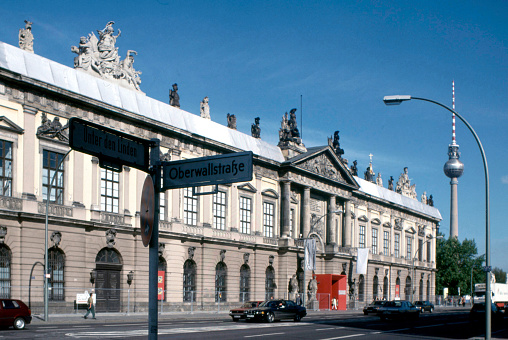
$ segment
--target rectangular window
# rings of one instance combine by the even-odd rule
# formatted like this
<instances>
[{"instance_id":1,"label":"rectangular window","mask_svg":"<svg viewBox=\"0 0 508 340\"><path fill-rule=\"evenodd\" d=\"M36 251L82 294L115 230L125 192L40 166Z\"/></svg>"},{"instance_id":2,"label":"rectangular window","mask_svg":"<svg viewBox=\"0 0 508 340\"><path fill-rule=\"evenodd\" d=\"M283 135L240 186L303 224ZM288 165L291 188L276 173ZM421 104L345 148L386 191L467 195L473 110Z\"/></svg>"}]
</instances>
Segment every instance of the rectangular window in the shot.
<instances>
[{"instance_id":1,"label":"rectangular window","mask_svg":"<svg viewBox=\"0 0 508 340\"><path fill-rule=\"evenodd\" d=\"M408 259L412 259L412 237L408 236L406 238L406 258Z\"/></svg>"},{"instance_id":2,"label":"rectangular window","mask_svg":"<svg viewBox=\"0 0 508 340\"><path fill-rule=\"evenodd\" d=\"M267 237L273 237L274 221L274 204L266 202L263 202L263 216L264 236Z\"/></svg>"},{"instance_id":3,"label":"rectangular window","mask_svg":"<svg viewBox=\"0 0 508 340\"><path fill-rule=\"evenodd\" d=\"M377 254L378 252L378 229L374 228L372 230L372 252L373 254Z\"/></svg>"},{"instance_id":4,"label":"rectangular window","mask_svg":"<svg viewBox=\"0 0 508 340\"><path fill-rule=\"evenodd\" d=\"M160 202L160 215L159 217L160 221L165 221L165 213L166 203L165 196L165 192L160 192L159 196Z\"/></svg>"},{"instance_id":5,"label":"rectangular window","mask_svg":"<svg viewBox=\"0 0 508 340\"><path fill-rule=\"evenodd\" d=\"M51 192L49 195L49 199L50 203L63 204L64 178L64 172L63 161L58 170L57 168L59 162L63 159L64 155L59 153L43 150L43 173L42 175L43 185L42 189L43 201L46 201L48 198L48 189L52 179L54 175L55 179L53 182Z\"/></svg>"},{"instance_id":6,"label":"rectangular window","mask_svg":"<svg viewBox=\"0 0 508 340\"><path fill-rule=\"evenodd\" d=\"M359 247L361 248L365 248L366 244L365 243L365 227L364 225L360 225L359 228Z\"/></svg>"},{"instance_id":7,"label":"rectangular window","mask_svg":"<svg viewBox=\"0 0 508 340\"><path fill-rule=\"evenodd\" d=\"M431 261L431 251L432 247L431 245L432 241L428 241L427 244L427 262L430 263Z\"/></svg>"},{"instance_id":8,"label":"rectangular window","mask_svg":"<svg viewBox=\"0 0 508 340\"><path fill-rule=\"evenodd\" d=\"M389 256L389 250L390 246L389 237L389 231L384 231L383 234L383 255L388 256Z\"/></svg>"},{"instance_id":9,"label":"rectangular window","mask_svg":"<svg viewBox=\"0 0 508 340\"><path fill-rule=\"evenodd\" d=\"M213 227L216 229L225 230L226 220L226 192L219 191L213 195Z\"/></svg>"},{"instance_id":10,"label":"rectangular window","mask_svg":"<svg viewBox=\"0 0 508 340\"><path fill-rule=\"evenodd\" d=\"M418 260L421 261L423 260L423 239L418 239Z\"/></svg>"},{"instance_id":11,"label":"rectangular window","mask_svg":"<svg viewBox=\"0 0 508 340\"><path fill-rule=\"evenodd\" d=\"M105 212L119 213L119 173L109 170L101 169L101 210Z\"/></svg>"},{"instance_id":12,"label":"rectangular window","mask_svg":"<svg viewBox=\"0 0 508 340\"><path fill-rule=\"evenodd\" d=\"M240 197L240 232L246 234L250 234L251 232L251 199L246 197Z\"/></svg>"},{"instance_id":13,"label":"rectangular window","mask_svg":"<svg viewBox=\"0 0 508 340\"><path fill-rule=\"evenodd\" d=\"M0 195L5 196L12 196L12 167L13 163L12 146L12 142L0 140Z\"/></svg>"},{"instance_id":14,"label":"rectangular window","mask_svg":"<svg viewBox=\"0 0 508 340\"><path fill-rule=\"evenodd\" d=\"M394 233L394 254L395 258L399 258L400 256L400 234L396 233L395 235Z\"/></svg>"},{"instance_id":15,"label":"rectangular window","mask_svg":"<svg viewBox=\"0 0 508 340\"><path fill-rule=\"evenodd\" d=\"M188 225L197 226L198 206L198 196L192 196L192 187L187 187L183 189L184 195L184 223Z\"/></svg>"}]
</instances>

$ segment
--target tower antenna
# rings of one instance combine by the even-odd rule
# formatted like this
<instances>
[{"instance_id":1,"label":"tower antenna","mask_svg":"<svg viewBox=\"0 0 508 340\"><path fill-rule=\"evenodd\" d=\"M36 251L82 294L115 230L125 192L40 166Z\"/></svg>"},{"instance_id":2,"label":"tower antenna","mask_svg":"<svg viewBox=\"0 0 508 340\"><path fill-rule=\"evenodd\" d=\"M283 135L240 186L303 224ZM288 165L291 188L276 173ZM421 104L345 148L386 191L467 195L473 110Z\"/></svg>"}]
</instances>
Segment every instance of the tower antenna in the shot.
<instances>
[{"instance_id":1,"label":"tower antenna","mask_svg":"<svg viewBox=\"0 0 508 340\"><path fill-rule=\"evenodd\" d=\"M303 98L302 100L303 95L301 95L300 102L301 110L300 108L301 122L301 131L300 136L301 134L301 138L303 141L303 103L302 105Z\"/></svg>"}]
</instances>

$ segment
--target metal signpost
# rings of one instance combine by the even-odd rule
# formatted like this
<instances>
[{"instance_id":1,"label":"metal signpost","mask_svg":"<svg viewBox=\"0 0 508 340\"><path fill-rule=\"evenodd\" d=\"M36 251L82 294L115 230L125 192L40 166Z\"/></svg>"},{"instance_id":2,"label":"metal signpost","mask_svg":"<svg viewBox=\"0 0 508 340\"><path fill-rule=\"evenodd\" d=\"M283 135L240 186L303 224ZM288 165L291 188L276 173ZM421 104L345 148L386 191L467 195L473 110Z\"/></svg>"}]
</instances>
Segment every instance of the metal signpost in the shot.
<instances>
[{"instance_id":1,"label":"metal signpost","mask_svg":"<svg viewBox=\"0 0 508 340\"><path fill-rule=\"evenodd\" d=\"M141 170L150 174L145 180L141 202L140 213L142 240L145 247L149 245L149 304L148 327L149 339L157 339L158 331L158 288L157 284L158 272L158 229L160 210L160 192L169 189L192 187L202 186L215 185L215 191L206 194L217 192L219 184L251 181L253 172L253 152L235 153L170 162L160 162L160 141L156 139L146 140L136 137L77 118L70 118L69 123L69 144L72 149L98 157L100 167L121 173L123 164ZM161 179L164 184L161 189Z\"/></svg>"}]
</instances>

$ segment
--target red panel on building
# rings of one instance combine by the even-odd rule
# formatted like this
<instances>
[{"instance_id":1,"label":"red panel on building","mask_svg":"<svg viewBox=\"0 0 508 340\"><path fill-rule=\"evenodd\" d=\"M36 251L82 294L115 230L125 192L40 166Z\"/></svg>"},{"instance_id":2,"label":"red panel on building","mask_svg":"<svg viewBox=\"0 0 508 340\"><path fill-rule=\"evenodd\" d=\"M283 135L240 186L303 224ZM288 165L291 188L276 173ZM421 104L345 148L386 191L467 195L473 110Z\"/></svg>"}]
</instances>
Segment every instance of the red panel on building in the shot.
<instances>
[{"instance_id":1,"label":"red panel on building","mask_svg":"<svg viewBox=\"0 0 508 340\"><path fill-rule=\"evenodd\" d=\"M331 309L331 302L334 297L337 299L338 310L346 310L347 296L347 275L325 274L316 274L315 276L318 284L318 288L317 290L319 302L319 309Z\"/></svg>"},{"instance_id":2,"label":"red panel on building","mask_svg":"<svg viewBox=\"0 0 508 340\"><path fill-rule=\"evenodd\" d=\"M163 271L158 271L158 299L159 301L163 301L164 300L164 296L165 278L165 272Z\"/></svg>"}]
</instances>

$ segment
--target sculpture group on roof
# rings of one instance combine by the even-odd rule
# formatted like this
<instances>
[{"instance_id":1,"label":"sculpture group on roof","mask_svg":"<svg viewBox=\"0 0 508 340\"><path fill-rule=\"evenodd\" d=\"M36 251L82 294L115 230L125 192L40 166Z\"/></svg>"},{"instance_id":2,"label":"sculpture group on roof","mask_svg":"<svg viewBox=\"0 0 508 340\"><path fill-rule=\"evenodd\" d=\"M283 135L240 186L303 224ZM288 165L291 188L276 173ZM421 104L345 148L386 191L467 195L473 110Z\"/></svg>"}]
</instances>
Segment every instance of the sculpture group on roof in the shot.
<instances>
[{"instance_id":1,"label":"sculpture group on roof","mask_svg":"<svg viewBox=\"0 0 508 340\"><path fill-rule=\"evenodd\" d=\"M301 140L299 131L297 127L297 121L295 112L298 110L294 108L290 110L289 119L287 111L283 116L281 123L281 127L279 131L279 144L287 142L293 142L297 144L301 144Z\"/></svg>"},{"instance_id":2,"label":"sculpture group on roof","mask_svg":"<svg viewBox=\"0 0 508 340\"><path fill-rule=\"evenodd\" d=\"M80 69L107 79L112 79L117 80L121 83L140 91L140 86L141 81L140 76L141 72L135 70L133 66L134 60L134 55L138 55L136 51L128 50L125 59L121 61L118 52L118 47L115 46L117 38L122 34L118 29L118 34L114 35L113 21L109 21L103 30L97 30L99 38L92 32L86 36L82 36L78 46L72 46L71 51L77 54L74 60L74 68Z\"/></svg>"},{"instance_id":3,"label":"sculpture group on roof","mask_svg":"<svg viewBox=\"0 0 508 340\"><path fill-rule=\"evenodd\" d=\"M27 20L25 20L25 28L20 29L19 32L19 47L24 50L29 52L34 53L33 44L34 36L33 38L32 29L32 25L33 23Z\"/></svg>"},{"instance_id":4,"label":"sculpture group on roof","mask_svg":"<svg viewBox=\"0 0 508 340\"><path fill-rule=\"evenodd\" d=\"M416 184L411 185L410 178L409 180L408 173L408 169L406 166L403 173L399 176L399 179L396 185L396 192L416 200L417 199L416 188Z\"/></svg>"}]
</instances>

